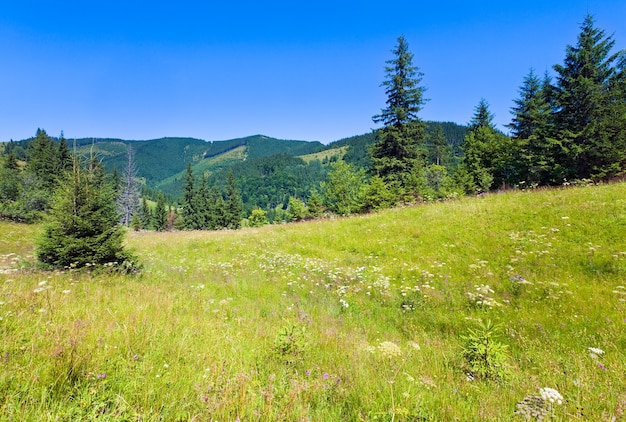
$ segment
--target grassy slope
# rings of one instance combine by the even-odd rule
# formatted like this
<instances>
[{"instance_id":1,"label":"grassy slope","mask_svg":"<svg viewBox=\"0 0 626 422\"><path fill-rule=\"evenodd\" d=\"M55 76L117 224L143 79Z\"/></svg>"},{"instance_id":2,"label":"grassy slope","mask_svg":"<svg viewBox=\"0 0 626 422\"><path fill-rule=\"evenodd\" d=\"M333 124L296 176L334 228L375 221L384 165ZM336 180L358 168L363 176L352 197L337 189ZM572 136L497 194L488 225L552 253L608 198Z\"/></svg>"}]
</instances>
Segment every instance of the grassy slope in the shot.
<instances>
[{"instance_id":1,"label":"grassy slope","mask_svg":"<svg viewBox=\"0 0 626 422\"><path fill-rule=\"evenodd\" d=\"M542 386L558 389L566 401L554 409L555 420L622 420L626 407L626 294L623 287L626 271L626 183L606 186L532 192L515 192L383 212L376 215L227 232L131 233L128 240L145 262L145 272L139 277L6 271L20 262L8 253L28 256L37 227L0 223L0 266L5 266L0 277L0 334L3 338L0 362L0 419L42 420L108 417L113 419L146 420L332 420L511 420L516 403ZM503 325L498 340L509 347L509 379L500 381L467 380L461 350L467 330L488 319ZM497 305L481 307L467 298L479 285L489 285ZM402 356L383 357L379 344L388 341L398 345ZM589 356L587 347L602 348L606 353L599 361ZM34 292L44 280L51 289ZM522 277L533 284L515 284Z\"/></svg>"}]
</instances>

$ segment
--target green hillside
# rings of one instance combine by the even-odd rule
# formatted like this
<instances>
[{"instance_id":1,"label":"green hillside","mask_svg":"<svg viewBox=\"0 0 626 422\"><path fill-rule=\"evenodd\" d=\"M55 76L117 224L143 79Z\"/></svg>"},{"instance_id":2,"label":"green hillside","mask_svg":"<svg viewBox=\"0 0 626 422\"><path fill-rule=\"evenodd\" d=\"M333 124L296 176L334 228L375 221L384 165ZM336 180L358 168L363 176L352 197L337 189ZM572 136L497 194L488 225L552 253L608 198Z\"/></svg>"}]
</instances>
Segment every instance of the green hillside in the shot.
<instances>
[{"instance_id":1,"label":"green hillside","mask_svg":"<svg viewBox=\"0 0 626 422\"><path fill-rule=\"evenodd\" d=\"M322 144L315 142L280 140L260 135L229 140L208 142L192 138L166 138L144 141L128 141L113 139L80 139L76 141L81 153L86 154L93 152L98 155L109 170L116 168L119 170L124 168L126 161L126 145L132 145L135 153L135 162L139 176L145 179L148 186L155 188L168 185L166 180L183 173L188 162L202 171L211 171L215 164L218 168L224 165L224 160L219 160L220 155L233 158L235 162L251 158L283 153L298 155L314 152L322 148ZM245 153L233 156L230 152L244 147Z\"/></svg>"},{"instance_id":2,"label":"green hillside","mask_svg":"<svg viewBox=\"0 0 626 422\"><path fill-rule=\"evenodd\" d=\"M142 276L81 272L41 272L31 265L38 226L0 222L0 357L0 415L6 420L262 420L512 421L533 420L584 421L623 420L626 407L626 183L611 185L504 193L391 210L364 216L219 232L128 233L128 239L144 266ZM527 419L523 416L533 412L542 419Z\"/></svg>"}]
</instances>

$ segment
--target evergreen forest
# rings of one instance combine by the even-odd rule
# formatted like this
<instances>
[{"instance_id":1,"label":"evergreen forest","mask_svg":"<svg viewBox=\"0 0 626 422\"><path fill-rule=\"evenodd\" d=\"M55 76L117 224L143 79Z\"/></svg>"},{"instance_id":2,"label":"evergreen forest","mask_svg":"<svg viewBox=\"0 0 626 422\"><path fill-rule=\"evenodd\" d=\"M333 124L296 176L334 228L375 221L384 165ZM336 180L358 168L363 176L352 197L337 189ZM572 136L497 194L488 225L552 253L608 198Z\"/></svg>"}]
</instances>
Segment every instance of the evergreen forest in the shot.
<instances>
[{"instance_id":1,"label":"evergreen forest","mask_svg":"<svg viewBox=\"0 0 626 422\"><path fill-rule=\"evenodd\" d=\"M465 124L423 121L419 113L426 102L423 76L404 37L399 37L385 68L386 77L382 84L388 101L372 119L379 127L373 131L323 145L319 142L282 140L259 135L224 141L207 141L190 138L165 138L147 141L112 139L68 139L48 135L42 128L30 139L0 143L0 218L26 222L40 221L54 206L54 192L61 187L75 155L83 162L98 159L114 192L121 223L137 230L216 229L293 221L329 215L344 215L369 212L402 204L443 200L493 191L609 181L623 176L626 169L626 53L587 15L576 40L566 47L563 62L552 66L552 71L539 76L533 68L520 83L518 97L513 99L507 134L495 127L487 98L479 100L472 119Z\"/></svg>"}]
</instances>

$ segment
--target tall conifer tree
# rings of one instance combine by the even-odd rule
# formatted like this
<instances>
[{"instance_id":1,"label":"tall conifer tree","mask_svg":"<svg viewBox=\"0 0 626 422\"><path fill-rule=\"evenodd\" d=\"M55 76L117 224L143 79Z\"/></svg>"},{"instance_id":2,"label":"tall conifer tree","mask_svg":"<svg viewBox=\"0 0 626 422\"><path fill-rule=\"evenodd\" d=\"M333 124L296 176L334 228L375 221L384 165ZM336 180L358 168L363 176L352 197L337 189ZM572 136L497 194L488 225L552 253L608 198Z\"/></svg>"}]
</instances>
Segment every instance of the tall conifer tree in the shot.
<instances>
[{"instance_id":1,"label":"tall conifer tree","mask_svg":"<svg viewBox=\"0 0 626 422\"><path fill-rule=\"evenodd\" d=\"M425 125L418 117L418 113L421 109L425 101L423 95L425 88L420 85L423 75L413 63L413 55L409 50L405 37L400 36L396 48L392 51L394 58L388 61L385 69L386 79L383 83L387 97L386 106L379 115L373 117L374 123L382 123L384 127L377 131L377 141L371 148L372 167L375 174L382 177L386 182L401 187L405 187L407 183L407 176L423 163L425 143Z\"/></svg>"},{"instance_id":2,"label":"tall conifer tree","mask_svg":"<svg viewBox=\"0 0 626 422\"><path fill-rule=\"evenodd\" d=\"M593 17L587 14L581 26L576 46L567 45L564 65L555 65L554 68L558 75L554 93L556 104L555 122L557 131L556 136L562 139L568 153L563 167L570 169L569 178L607 177L616 174L624 161L624 139L620 137L616 143L613 135L602 122L607 123L605 118L624 102L623 96L612 102L614 82L619 76L614 65L624 52L610 54L615 42L611 36L606 36L604 31L595 27ZM618 114L618 126L626 125L626 117Z\"/></svg>"}]
</instances>

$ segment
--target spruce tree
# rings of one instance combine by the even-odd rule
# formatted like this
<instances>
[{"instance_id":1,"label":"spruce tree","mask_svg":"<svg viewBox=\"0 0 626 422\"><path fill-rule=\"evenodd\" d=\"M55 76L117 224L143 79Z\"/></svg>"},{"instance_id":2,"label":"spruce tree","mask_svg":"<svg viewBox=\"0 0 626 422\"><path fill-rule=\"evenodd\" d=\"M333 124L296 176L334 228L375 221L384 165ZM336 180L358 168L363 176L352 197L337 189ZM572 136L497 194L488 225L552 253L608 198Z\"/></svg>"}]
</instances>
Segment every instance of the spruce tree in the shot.
<instances>
[{"instance_id":1,"label":"spruce tree","mask_svg":"<svg viewBox=\"0 0 626 422\"><path fill-rule=\"evenodd\" d=\"M508 126L511 130L512 137L520 146L517 160L520 172L519 181L531 185L538 184L542 185L554 183L556 179L563 179L562 170L558 163L563 152L560 143L551 136L551 114L552 108L550 102L550 79L546 76L543 81L531 69L523 81L523 85L519 89L519 98L514 101L515 106L511 108L512 120Z\"/></svg>"},{"instance_id":2,"label":"spruce tree","mask_svg":"<svg viewBox=\"0 0 626 422\"><path fill-rule=\"evenodd\" d=\"M145 230L149 230L154 227L152 223L153 219L152 212L148 204L145 195L142 199L141 205L139 213L139 217L141 222L141 227Z\"/></svg>"},{"instance_id":3,"label":"spruce tree","mask_svg":"<svg viewBox=\"0 0 626 422\"><path fill-rule=\"evenodd\" d=\"M477 193L484 192L502 185L509 185L517 179L514 158L517 153L514 143L494 127L493 120L494 116L489 109L489 105L485 99L481 99L469 124L470 130L464 141L462 148L464 155L462 159L463 171L468 173L472 181L469 193Z\"/></svg>"},{"instance_id":4,"label":"spruce tree","mask_svg":"<svg viewBox=\"0 0 626 422\"><path fill-rule=\"evenodd\" d=\"M74 157L71 171L67 172L55 192L51 210L43 232L37 243L36 255L41 262L56 268L79 268L92 265L101 266L105 264L128 270L135 268L135 258L123 246L124 230L120 225L116 208L113 188L107 181L103 170L99 162L92 158L84 167L78 158Z\"/></svg>"},{"instance_id":5,"label":"spruce tree","mask_svg":"<svg viewBox=\"0 0 626 422\"><path fill-rule=\"evenodd\" d=\"M430 139L429 145L430 161L437 165L448 165L452 158L452 146L445 136L441 125L437 125L436 129Z\"/></svg>"},{"instance_id":6,"label":"spruce tree","mask_svg":"<svg viewBox=\"0 0 626 422\"><path fill-rule=\"evenodd\" d=\"M617 142L612 138L614 134L612 130L607 131L606 116L614 113L616 107L620 108L625 100L623 96L614 101L614 83L619 74L614 65L624 52L610 54L615 42L611 36L605 36L605 32L595 27L593 17L588 14L584 20L575 46L567 45L564 65L555 65L554 69L557 73L557 83L553 90L556 104L555 122L556 136L561 139L567 152L564 168L569 169L568 178L609 177L619 172L624 159L624 139L620 137ZM626 123L626 117L616 113L618 128Z\"/></svg>"},{"instance_id":7,"label":"spruce tree","mask_svg":"<svg viewBox=\"0 0 626 422\"><path fill-rule=\"evenodd\" d=\"M197 215L195 207L196 200L195 181L191 164L189 163L186 168L183 190L183 195L181 203L181 214L183 221L184 228L188 230L194 230L198 229Z\"/></svg>"},{"instance_id":8,"label":"spruce tree","mask_svg":"<svg viewBox=\"0 0 626 422\"><path fill-rule=\"evenodd\" d=\"M195 216L194 220L196 225L196 229L204 230L208 229L211 223L211 211L209 203L211 193L207 178L203 173L200 177L199 185L197 190L193 199L193 208L195 212Z\"/></svg>"},{"instance_id":9,"label":"spruce tree","mask_svg":"<svg viewBox=\"0 0 626 422\"><path fill-rule=\"evenodd\" d=\"M35 138L30 141L28 145L28 160L26 168L27 172L33 175L42 182L44 188L52 191L55 187L60 172L58 162L58 151L55 142L47 134L44 130L38 129Z\"/></svg>"},{"instance_id":10,"label":"spruce tree","mask_svg":"<svg viewBox=\"0 0 626 422\"><path fill-rule=\"evenodd\" d=\"M241 197L236 185L233 173L229 171L227 179L226 202L226 216L225 227L231 229L237 229L240 227L243 207Z\"/></svg>"},{"instance_id":11,"label":"spruce tree","mask_svg":"<svg viewBox=\"0 0 626 422\"><path fill-rule=\"evenodd\" d=\"M156 231L164 231L167 229L168 217L168 211L165 202L165 198L163 193L159 193L157 199L156 207L152 216L152 225Z\"/></svg>"},{"instance_id":12,"label":"spruce tree","mask_svg":"<svg viewBox=\"0 0 626 422\"><path fill-rule=\"evenodd\" d=\"M61 132L58 148L58 167L59 175L63 172L71 170L73 163L72 158L72 154L69 148L66 140L64 136L63 132Z\"/></svg>"},{"instance_id":13,"label":"spruce tree","mask_svg":"<svg viewBox=\"0 0 626 422\"><path fill-rule=\"evenodd\" d=\"M221 191L217 186L213 186L210 190L207 205L207 214L208 218L207 223L207 229L214 230L225 228L227 224L224 198Z\"/></svg>"},{"instance_id":14,"label":"spruce tree","mask_svg":"<svg viewBox=\"0 0 626 422\"><path fill-rule=\"evenodd\" d=\"M407 175L411 174L416 168L423 164L424 152L425 124L417 116L425 101L423 95L425 88L420 85L423 75L413 63L413 55L409 50L405 38L400 36L396 48L392 51L394 58L388 61L385 69L386 79L383 83L387 97L386 106L379 115L373 117L374 123L383 123L383 128L376 131L377 141L372 147L370 151L373 172L384 179L388 183L405 188Z\"/></svg>"}]
</instances>

